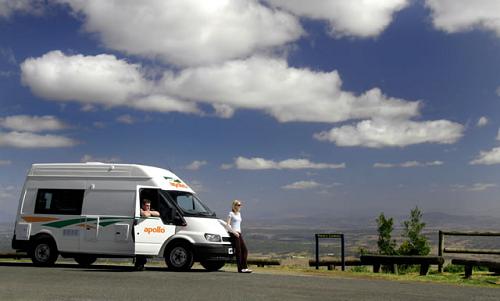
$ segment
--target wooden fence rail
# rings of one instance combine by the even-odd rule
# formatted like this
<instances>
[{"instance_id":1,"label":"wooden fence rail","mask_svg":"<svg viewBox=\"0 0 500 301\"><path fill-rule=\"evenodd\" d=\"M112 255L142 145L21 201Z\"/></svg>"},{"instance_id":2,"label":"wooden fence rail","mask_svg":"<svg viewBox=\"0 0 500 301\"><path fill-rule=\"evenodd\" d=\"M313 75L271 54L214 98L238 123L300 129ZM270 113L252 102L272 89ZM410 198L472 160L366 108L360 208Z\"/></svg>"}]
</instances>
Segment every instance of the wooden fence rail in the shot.
<instances>
[{"instance_id":1,"label":"wooden fence rail","mask_svg":"<svg viewBox=\"0 0 500 301\"><path fill-rule=\"evenodd\" d=\"M440 229L439 233L438 252L438 256L443 256L444 253L465 254L473 254L496 255L500 255L500 249L468 249L446 248L444 246L445 240L445 236L459 236L482 237L500 237L500 232L472 232L450 231L441 231ZM441 272L443 271L443 264L438 265L438 271Z\"/></svg>"},{"instance_id":2,"label":"wooden fence rail","mask_svg":"<svg viewBox=\"0 0 500 301\"><path fill-rule=\"evenodd\" d=\"M277 259L256 258L248 258L247 260L247 264L250 265L256 265L259 267L269 266L272 265L276 266L277 265L281 265L281 261ZM232 261L228 261L228 263L236 263L236 260L230 260Z\"/></svg>"},{"instance_id":3,"label":"wooden fence rail","mask_svg":"<svg viewBox=\"0 0 500 301\"><path fill-rule=\"evenodd\" d=\"M374 273L379 273L381 265L385 265L392 266L393 271L397 274L397 265L403 264L412 265L420 265L420 275L427 275L430 265L438 265L444 263L444 258L440 256L405 256L393 255L395 256L387 255L361 255L361 263L364 265L373 265L373 269Z\"/></svg>"},{"instance_id":4,"label":"wooden fence rail","mask_svg":"<svg viewBox=\"0 0 500 301\"><path fill-rule=\"evenodd\" d=\"M309 266L313 267L318 266L327 266L328 270L332 270L336 267L338 266L342 267L342 260L340 259L320 259L318 263L319 264L316 264L316 260L310 258L309 262ZM349 258L344 260L344 265L347 266L361 266L362 264L360 259L356 258Z\"/></svg>"}]
</instances>

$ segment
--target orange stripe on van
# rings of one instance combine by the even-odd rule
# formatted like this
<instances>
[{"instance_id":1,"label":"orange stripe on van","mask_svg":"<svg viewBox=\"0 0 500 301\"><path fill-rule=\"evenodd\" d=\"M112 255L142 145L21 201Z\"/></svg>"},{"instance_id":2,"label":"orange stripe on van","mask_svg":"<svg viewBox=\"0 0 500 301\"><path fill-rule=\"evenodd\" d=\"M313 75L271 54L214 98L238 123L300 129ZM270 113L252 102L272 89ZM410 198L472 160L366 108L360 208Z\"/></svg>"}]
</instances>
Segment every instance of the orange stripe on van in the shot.
<instances>
[{"instance_id":1,"label":"orange stripe on van","mask_svg":"<svg viewBox=\"0 0 500 301\"><path fill-rule=\"evenodd\" d=\"M48 217L43 217L27 216L23 216L25 217L21 217L27 222L45 222L58 220L58 218Z\"/></svg>"}]
</instances>

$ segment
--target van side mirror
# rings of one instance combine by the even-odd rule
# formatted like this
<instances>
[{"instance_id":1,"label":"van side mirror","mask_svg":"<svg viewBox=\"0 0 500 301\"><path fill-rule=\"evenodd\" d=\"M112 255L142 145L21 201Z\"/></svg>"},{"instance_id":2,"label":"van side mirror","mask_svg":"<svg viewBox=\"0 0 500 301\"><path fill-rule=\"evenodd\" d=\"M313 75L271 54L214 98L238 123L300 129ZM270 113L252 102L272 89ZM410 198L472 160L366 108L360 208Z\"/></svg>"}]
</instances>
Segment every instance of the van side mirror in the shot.
<instances>
[{"instance_id":1,"label":"van side mirror","mask_svg":"<svg viewBox=\"0 0 500 301\"><path fill-rule=\"evenodd\" d=\"M179 213L176 208L172 208L169 212L168 220L177 226L185 226L187 225L185 221Z\"/></svg>"},{"instance_id":2,"label":"van side mirror","mask_svg":"<svg viewBox=\"0 0 500 301\"><path fill-rule=\"evenodd\" d=\"M186 226L187 224L183 218L179 215L176 215L174 218L174 225L179 226Z\"/></svg>"}]
</instances>

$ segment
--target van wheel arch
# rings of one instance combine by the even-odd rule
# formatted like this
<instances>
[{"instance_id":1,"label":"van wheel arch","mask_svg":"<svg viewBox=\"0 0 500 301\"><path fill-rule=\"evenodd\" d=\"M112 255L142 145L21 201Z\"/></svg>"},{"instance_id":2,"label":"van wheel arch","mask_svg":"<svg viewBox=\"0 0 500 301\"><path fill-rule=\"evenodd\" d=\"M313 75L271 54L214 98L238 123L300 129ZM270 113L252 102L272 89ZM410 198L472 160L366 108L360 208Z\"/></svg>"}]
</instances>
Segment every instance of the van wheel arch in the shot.
<instances>
[{"instance_id":1,"label":"van wheel arch","mask_svg":"<svg viewBox=\"0 0 500 301\"><path fill-rule=\"evenodd\" d=\"M53 266L59 254L56 242L54 238L50 235L45 233L41 233L34 236L30 239L30 245L28 253L31 258L34 265L39 266Z\"/></svg>"}]
</instances>

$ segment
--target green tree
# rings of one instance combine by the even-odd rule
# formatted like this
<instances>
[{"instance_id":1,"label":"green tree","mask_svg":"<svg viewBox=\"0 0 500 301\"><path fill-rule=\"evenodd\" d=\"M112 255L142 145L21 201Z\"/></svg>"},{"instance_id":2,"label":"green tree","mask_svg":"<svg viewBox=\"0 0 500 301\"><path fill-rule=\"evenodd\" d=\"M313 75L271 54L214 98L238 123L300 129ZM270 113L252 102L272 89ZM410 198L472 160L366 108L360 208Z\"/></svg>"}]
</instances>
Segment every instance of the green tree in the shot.
<instances>
[{"instance_id":1,"label":"green tree","mask_svg":"<svg viewBox=\"0 0 500 301\"><path fill-rule=\"evenodd\" d=\"M421 233L424 228L426 224L422 220L422 213L417 205L415 208L411 210L409 220L403 222L403 232L402 236L406 238L403 242L399 248L399 253L402 255L428 255L430 251L430 246L428 242L426 237Z\"/></svg>"},{"instance_id":2,"label":"green tree","mask_svg":"<svg viewBox=\"0 0 500 301\"><path fill-rule=\"evenodd\" d=\"M393 218L386 218L382 212L376 220L378 227L378 242L377 240L378 248L378 253L384 255L392 255L396 254L396 241L392 239L393 223Z\"/></svg>"}]
</instances>

